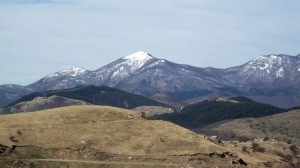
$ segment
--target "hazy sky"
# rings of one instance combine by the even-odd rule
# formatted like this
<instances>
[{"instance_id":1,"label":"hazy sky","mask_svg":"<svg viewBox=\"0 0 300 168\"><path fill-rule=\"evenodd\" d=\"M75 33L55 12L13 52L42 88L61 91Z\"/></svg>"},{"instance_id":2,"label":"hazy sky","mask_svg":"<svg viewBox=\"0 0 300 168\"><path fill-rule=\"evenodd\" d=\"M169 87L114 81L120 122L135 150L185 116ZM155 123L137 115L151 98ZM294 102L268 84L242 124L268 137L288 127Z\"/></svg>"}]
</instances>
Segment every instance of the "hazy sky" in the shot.
<instances>
[{"instance_id":1,"label":"hazy sky","mask_svg":"<svg viewBox=\"0 0 300 168\"><path fill-rule=\"evenodd\" d=\"M188 64L200 67L209 67L225 68L242 64L260 55L275 54L282 54L295 55L300 54L300 0L294 0L0 0L0 84L6 84L11 83L25 85L32 83L48 74L78 66L91 70L99 68L117 59L140 50L148 52L158 58L163 58L177 63Z\"/></svg>"}]
</instances>

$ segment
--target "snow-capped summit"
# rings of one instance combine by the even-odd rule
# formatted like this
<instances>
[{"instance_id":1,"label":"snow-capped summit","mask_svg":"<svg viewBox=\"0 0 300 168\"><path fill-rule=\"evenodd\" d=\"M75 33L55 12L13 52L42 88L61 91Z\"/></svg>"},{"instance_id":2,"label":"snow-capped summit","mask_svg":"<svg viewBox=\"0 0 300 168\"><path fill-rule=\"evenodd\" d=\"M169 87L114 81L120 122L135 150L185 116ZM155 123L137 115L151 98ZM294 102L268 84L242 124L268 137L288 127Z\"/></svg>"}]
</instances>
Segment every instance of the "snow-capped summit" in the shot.
<instances>
[{"instance_id":1,"label":"snow-capped summit","mask_svg":"<svg viewBox=\"0 0 300 168\"><path fill-rule=\"evenodd\" d=\"M86 74L86 73L89 71L81 67L75 67L73 68L72 68L68 70L63 71L62 74L68 75L71 76L77 76Z\"/></svg>"},{"instance_id":2,"label":"snow-capped summit","mask_svg":"<svg viewBox=\"0 0 300 168\"><path fill-rule=\"evenodd\" d=\"M283 56L279 55L275 55L271 54L273 55L262 55L256 58L249 62L249 64L261 63L264 62L262 63L278 64L282 64Z\"/></svg>"},{"instance_id":3,"label":"snow-capped summit","mask_svg":"<svg viewBox=\"0 0 300 168\"><path fill-rule=\"evenodd\" d=\"M78 76L84 75L88 73L89 71L81 67L76 67L66 70L58 72L53 73L53 74L48 75L43 79L47 80L55 78L55 79L57 78L71 76L73 77Z\"/></svg>"},{"instance_id":4,"label":"snow-capped summit","mask_svg":"<svg viewBox=\"0 0 300 168\"><path fill-rule=\"evenodd\" d=\"M81 67L75 67L70 69L53 73L53 74L48 75L40 80L29 85L28 86L33 89L37 91L48 90L53 90L60 89L69 88L81 85L85 85L87 83L86 82L80 79L82 77L86 75L92 71L90 71L85 69ZM54 83L60 83L58 84L52 84ZM44 89L47 88L49 89Z\"/></svg>"},{"instance_id":5,"label":"snow-capped summit","mask_svg":"<svg viewBox=\"0 0 300 168\"><path fill-rule=\"evenodd\" d=\"M137 52L136 52L127 56L126 56L122 59L127 59L142 60L147 60L153 58L153 56L150 56L152 55L143 51L139 51Z\"/></svg>"},{"instance_id":6,"label":"snow-capped summit","mask_svg":"<svg viewBox=\"0 0 300 168\"><path fill-rule=\"evenodd\" d=\"M278 55L270 54L272 55L263 55L256 58L241 66L227 69L227 72L230 72L228 76L239 85L243 86L247 85L253 87L259 87L263 86L274 87L286 85L285 83L296 83L295 81L299 80L298 76L299 76L298 72L299 72L297 68L300 67L300 61L299 57L295 56L291 56L282 54ZM236 75L229 75L234 74Z\"/></svg>"},{"instance_id":7,"label":"snow-capped summit","mask_svg":"<svg viewBox=\"0 0 300 168\"><path fill-rule=\"evenodd\" d=\"M133 70L133 71L138 69L142 67L146 63L150 60L154 58L154 57L147 53L142 51L137 51L139 52L134 53L123 58L124 59L126 64L132 67L131 70Z\"/></svg>"},{"instance_id":8,"label":"snow-capped summit","mask_svg":"<svg viewBox=\"0 0 300 168\"><path fill-rule=\"evenodd\" d=\"M97 80L106 81L107 81L106 85L113 86L121 81L126 78L132 75L137 73L140 69L146 65L150 64L152 62L158 60L148 53L141 51L139 51L132 54L128 55L113 62L91 73L90 75L96 76Z\"/></svg>"},{"instance_id":9,"label":"snow-capped summit","mask_svg":"<svg viewBox=\"0 0 300 168\"><path fill-rule=\"evenodd\" d=\"M263 56L260 56L256 58L251 61L246 65L246 69L256 70L267 71L265 72L270 73L276 69L282 69L282 67L281 67L285 61L287 61L283 56L277 55L267 55Z\"/></svg>"}]
</instances>

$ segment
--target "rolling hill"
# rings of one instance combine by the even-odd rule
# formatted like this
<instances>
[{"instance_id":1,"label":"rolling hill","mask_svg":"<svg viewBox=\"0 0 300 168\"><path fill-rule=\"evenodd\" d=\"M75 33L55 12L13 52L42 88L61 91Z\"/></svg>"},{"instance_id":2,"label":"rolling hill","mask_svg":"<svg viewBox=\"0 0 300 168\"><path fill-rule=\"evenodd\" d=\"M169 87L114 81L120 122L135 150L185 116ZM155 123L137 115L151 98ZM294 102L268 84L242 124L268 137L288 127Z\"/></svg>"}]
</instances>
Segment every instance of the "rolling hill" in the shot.
<instances>
[{"instance_id":1,"label":"rolling hill","mask_svg":"<svg viewBox=\"0 0 300 168\"><path fill-rule=\"evenodd\" d=\"M70 89L56 90L52 91L38 92L27 95L19 99L8 105L9 106L13 106L21 102L26 101L30 101L37 97L49 97L54 95L63 97L71 99L79 100L87 102L91 104L100 105L104 105L117 107L129 109L137 107L146 105L151 106L157 106L170 107L164 104L142 96L128 93L120 90L104 86L96 86L90 85L88 86L83 86L77 87Z\"/></svg>"},{"instance_id":2,"label":"rolling hill","mask_svg":"<svg viewBox=\"0 0 300 168\"><path fill-rule=\"evenodd\" d=\"M36 97L33 99L29 101L26 101L18 103L15 105L4 108L0 108L0 114L9 114L25 112L30 112L43 110L53 108L68 106L77 105L86 105L90 104L83 101L71 99L66 98L58 96L51 96L49 97Z\"/></svg>"},{"instance_id":3,"label":"rolling hill","mask_svg":"<svg viewBox=\"0 0 300 168\"><path fill-rule=\"evenodd\" d=\"M288 145L280 142L275 145L270 142L249 142L242 144L235 142L223 142L220 144L210 139L168 122L160 121L146 120L142 118L140 113L123 109L104 106L88 106L73 106L51 109L37 112L6 115L0 115L0 167L95 167L99 166L114 167L215 167L225 166L226 167L262 167L277 166L281 167L294 165L298 165L297 157L299 159L298 148L293 148L294 156Z\"/></svg>"},{"instance_id":4,"label":"rolling hill","mask_svg":"<svg viewBox=\"0 0 300 168\"><path fill-rule=\"evenodd\" d=\"M191 105L186 107L180 112L168 114L164 114L156 117L156 118L172 122L187 128L200 128L220 121L232 119L252 117L260 117L274 114L279 113L284 111L284 110L273 106L256 102L244 97L235 97L231 98L219 98L205 101Z\"/></svg>"},{"instance_id":5,"label":"rolling hill","mask_svg":"<svg viewBox=\"0 0 300 168\"><path fill-rule=\"evenodd\" d=\"M194 131L202 133L209 135L216 135L223 139L229 140L246 139L255 139L268 137L269 138L273 138L282 141L295 144L300 146L300 110L291 110L293 111L286 112L279 114L263 117L257 118L252 118L238 119L226 121L210 125L200 129Z\"/></svg>"}]
</instances>

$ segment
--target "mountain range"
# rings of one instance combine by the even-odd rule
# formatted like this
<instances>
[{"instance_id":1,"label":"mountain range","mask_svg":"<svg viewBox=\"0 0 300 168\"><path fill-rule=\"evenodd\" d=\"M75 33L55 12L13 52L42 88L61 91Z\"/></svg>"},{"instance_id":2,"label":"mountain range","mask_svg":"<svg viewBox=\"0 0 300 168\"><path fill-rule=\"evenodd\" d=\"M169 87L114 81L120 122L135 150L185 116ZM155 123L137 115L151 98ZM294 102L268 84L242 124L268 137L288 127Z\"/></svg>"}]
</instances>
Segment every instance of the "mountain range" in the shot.
<instances>
[{"instance_id":1,"label":"mountain range","mask_svg":"<svg viewBox=\"0 0 300 168\"><path fill-rule=\"evenodd\" d=\"M295 56L283 55L268 55L260 56L242 65L225 69L211 68L202 68L186 65L174 63L164 59L159 59L146 52L140 51L117 60L101 68L91 71L80 67L76 67L68 70L51 74L27 86L11 85L4 85L0 86L0 106L4 106L19 98L24 95L34 92L71 88L84 85L108 86L120 89L131 93L138 94L149 97L157 93L161 93L175 99L189 103L197 102L208 99L224 96L244 96L260 102L271 104L283 108L287 108L300 106L300 55Z\"/></svg>"}]
</instances>

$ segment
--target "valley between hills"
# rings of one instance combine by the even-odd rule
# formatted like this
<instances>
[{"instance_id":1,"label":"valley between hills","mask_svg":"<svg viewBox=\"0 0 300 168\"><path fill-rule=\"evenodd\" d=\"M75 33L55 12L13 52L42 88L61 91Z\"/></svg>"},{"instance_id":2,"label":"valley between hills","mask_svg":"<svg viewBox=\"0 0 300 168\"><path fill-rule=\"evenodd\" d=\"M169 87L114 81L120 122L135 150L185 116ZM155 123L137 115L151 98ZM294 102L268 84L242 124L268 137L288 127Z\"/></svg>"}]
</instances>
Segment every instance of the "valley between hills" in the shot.
<instances>
[{"instance_id":1,"label":"valley between hills","mask_svg":"<svg viewBox=\"0 0 300 168\"><path fill-rule=\"evenodd\" d=\"M243 65L226 69L206 68L201 68L178 64L162 59L155 58L150 54L143 52L139 52L127 56L94 71L77 68L51 74L27 86L11 85L0 85L0 98L1 102L0 115L0 167L155 167L184 167L188 168L195 167L300 167L300 127L299 123L300 115L299 105L300 67L300 56L275 55L261 56Z\"/></svg>"}]
</instances>

